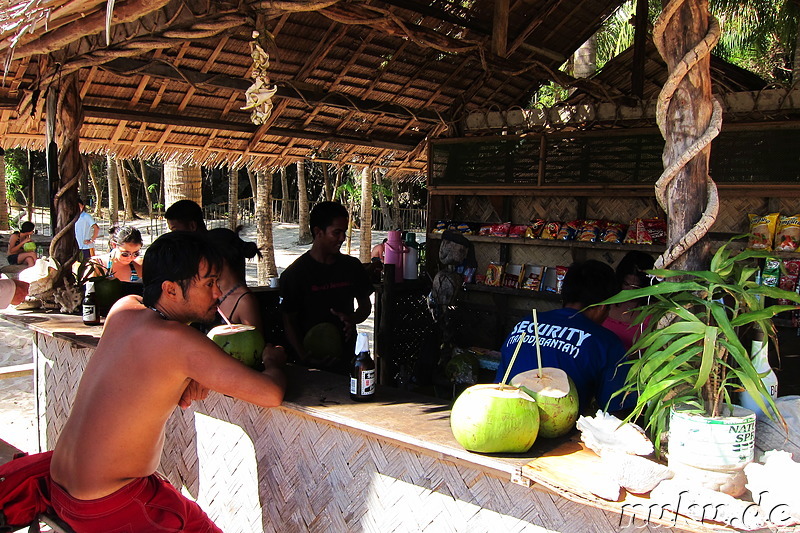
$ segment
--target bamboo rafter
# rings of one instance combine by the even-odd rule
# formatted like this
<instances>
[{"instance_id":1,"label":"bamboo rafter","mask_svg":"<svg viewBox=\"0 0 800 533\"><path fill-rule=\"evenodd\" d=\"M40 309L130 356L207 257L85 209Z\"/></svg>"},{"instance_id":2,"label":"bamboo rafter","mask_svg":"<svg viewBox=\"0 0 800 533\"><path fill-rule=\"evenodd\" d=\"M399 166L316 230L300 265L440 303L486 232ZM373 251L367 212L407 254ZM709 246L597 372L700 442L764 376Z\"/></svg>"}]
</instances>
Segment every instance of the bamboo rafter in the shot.
<instances>
[{"instance_id":1,"label":"bamboo rafter","mask_svg":"<svg viewBox=\"0 0 800 533\"><path fill-rule=\"evenodd\" d=\"M665 126L667 122L667 112L672 98L680 83L693 67L710 54L719 39L721 29L716 19L709 13L709 25L706 36L696 45L688 51L670 74L658 97L656 113L658 126L664 138L669 139ZM656 182L655 191L659 203L666 212L670 214L668 192L670 183L676 178L682 168L705 149L720 132L722 124L722 108L718 101L714 99L712 116L706 129L679 158L671 163L662 173ZM699 221L682 237L657 258L654 268L664 268L676 261L707 234L716 219L719 209L719 198L716 183L706 174L707 192L706 207ZM657 19L653 29L655 43L662 56L666 58L665 30L671 19L686 0L673 0L664 9Z\"/></svg>"}]
</instances>

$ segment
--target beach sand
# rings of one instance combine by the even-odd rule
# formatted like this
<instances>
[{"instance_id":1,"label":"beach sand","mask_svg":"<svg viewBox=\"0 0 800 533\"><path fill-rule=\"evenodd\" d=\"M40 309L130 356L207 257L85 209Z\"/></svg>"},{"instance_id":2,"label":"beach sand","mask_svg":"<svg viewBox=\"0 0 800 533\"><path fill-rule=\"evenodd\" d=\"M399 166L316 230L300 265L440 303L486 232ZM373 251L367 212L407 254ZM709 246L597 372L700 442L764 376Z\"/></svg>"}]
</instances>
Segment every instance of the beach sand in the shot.
<instances>
[{"instance_id":1,"label":"beach sand","mask_svg":"<svg viewBox=\"0 0 800 533\"><path fill-rule=\"evenodd\" d=\"M34 387L32 376L14 378L0 379L0 438L25 451L39 452L36 432L35 419ZM32 332L0 318L0 346L6 349L0 349L0 367L32 362ZM275 223L273 227L275 258L279 274L300 255L309 249L311 245L297 245L299 232L297 224L283 223ZM130 223L140 228L146 247L157 237L157 231L153 231L154 225L148 220L141 220ZM247 267L248 284L252 286L257 284L257 262L249 261ZM358 230L354 230L352 237L350 254L358 258L360 234ZM256 241L256 231L254 226L246 226L241 235L244 240ZM388 233L372 231L372 245L382 242ZM371 315L366 322L358 326L360 331L373 332L373 319ZM107 225L101 224L101 240L107 240ZM5 254L0 254L0 267L7 264ZM342 246L342 253L346 252L347 242ZM219 227L222 221L211 225ZM3 235L3 241L7 242L7 235Z\"/></svg>"}]
</instances>

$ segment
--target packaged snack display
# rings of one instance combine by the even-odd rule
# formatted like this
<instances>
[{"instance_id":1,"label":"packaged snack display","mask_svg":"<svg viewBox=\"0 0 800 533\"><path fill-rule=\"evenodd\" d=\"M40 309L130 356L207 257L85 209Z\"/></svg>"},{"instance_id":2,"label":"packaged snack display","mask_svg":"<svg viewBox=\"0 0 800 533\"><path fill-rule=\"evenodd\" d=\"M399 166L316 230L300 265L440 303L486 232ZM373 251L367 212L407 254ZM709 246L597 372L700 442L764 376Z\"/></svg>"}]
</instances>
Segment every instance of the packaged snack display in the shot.
<instances>
[{"instance_id":1,"label":"packaged snack display","mask_svg":"<svg viewBox=\"0 0 800 533\"><path fill-rule=\"evenodd\" d=\"M527 238L531 238L535 239L540 237L546 222L544 219L534 219L531 223L527 228L524 236Z\"/></svg>"},{"instance_id":2,"label":"packaged snack display","mask_svg":"<svg viewBox=\"0 0 800 533\"><path fill-rule=\"evenodd\" d=\"M770 251L772 248L773 238L775 234L779 213L773 213L766 215L749 214L749 231L750 235L747 247L749 249Z\"/></svg>"},{"instance_id":3,"label":"packaged snack display","mask_svg":"<svg viewBox=\"0 0 800 533\"><path fill-rule=\"evenodd\" d=\"M762 272L761 285L777 288L781 272L781 260L777 258L767 258L765 261L765 265Z\"/></svg>"},{"instance_id":4,"label":"packaged snack display","mask_svg":"<svg viewBox=\"0 0 800 533\"><path fill-rule=\"evenodd\" d=\"M783 260L783 267L781 271L778 287L784 290L795 292L798 284L798 278L800 278L800 259ZM777 303L781 305L788 305L793 303L785 299L777 299Z\"/></svg>"},{"instance_id":5,"label":"packaged snack display","mask_svg":"<svg viewBox=\"0 0 800 533\"><path fill-rule=\"evenodd\" d=\"M649 234L645 229L643 219L637 218L630 222L627 232L624 238L624 244L652 244L653 242Z\"/></svg>"},{"instance_id":6,"label":"packaged snack display","mask_svg":"<svg viewBox=\"0 0 800 533\"><path fill-rule=\"evenodd\" d=\"M555 240L558 236L559 232L561 228L561 222L557 221L548 221L545 225L542 231L540 238L546 240Z\"/></svg>"},{"instance_id":7,"label":"packaged snack display","mask_svg":"<svg viewBox=\"0 0 800 533\"><path fill-rule=\"evenodd\" d=\"M492 225L488 224L486 225L481 225L479 229L478 235L481 236L490 236L491 234L492 229Z\"/></svg>"},{"instance_id":8,"label":"packaged snack display","mask_svg":"<svg viewBox=\"0 0 800 533\"><path fill-rule=\"evenodd\" d=\"M489 263L486 274L485 283L488 286L501 286L503 274L503 265L499 263Z\"/></svg>"},{"instance_id":9,"label":"packaged snack display","mask_svg":"<svg viewBox=\"0 0 800 533\"><path fill-rule=\"evenodd\" d=\"M505 265L503 276L502 286L509 288L520 288L520 281L523 271L523 265L517 264L509 264L511 263Z\"/></svg>"},{"instance_id":10,"label":"packaged snack display","mask_svg":"<svg viewBox=\"0 0 800 533\"><path fill-rule=\"evenodd\" d=\"M448 229L448 222L443 220L440 220L436 222L436 223L433 230L433 233L442 233Z\"/></svg>"},{"instance_id":11,"label":"packaged snack display","mask_svg":"<svg viewBox=\"0 0 800 533\"><path fill-rule=\"evenodd\" d=\"M509 230L508 237L513 238L522 238L525 234L526 230L528 229L528 225L512 225Z\"/></svg>"},{"instance_id":12,"label":"packaged snack display","mask_svg":"<svg viewBox=\"0 0 800 533\"><path fill-rule=\"evenodd\" d=\"M540 286L543 268L542 266L530 265L526 265L522 276L521 285L523 289L526 289L536 291L540 290Z\"/></svg>"},{"instance_id":13,"label":"packaged snack display","mask_svg":"<svg viewBox=\"0 0 800 533\"><path fill-rule=\"evenodd\" d=\"M512 224L508 221L507 223L495 224L491 226L491 231L490 235L494 237L507 237Z\"/></svg>"},{"instance_id":14,"label":"packaged snack display","mask_svg":"<svg viewBox=\"0 0 800 533\"><path fill-rule=\"evenodd\" d=\"M602 221L596 220L590 220L586 219L580 226L576 234L575 240L583 242L595 242L599 239L604 225Z\"/></svg>"},{"instance_id":15,"label":"packaged snack display","mask_svg":"<svg viewBox=\"0 0 800 533\"><path fill-rule=\"evenodd\" d=\"M556 240L573 240L575 239L579 229L584 222L581 220L574 220L566 223L562 225L557 235Z\"/></svg>"},{"instance_id":16,"label":"packaged snack display","mask_svg":"<svg viewBox=\"0 0 800 533\"><path fill-rule=\"evenodd\" d=\"M780 216L778 222L774 242L774 250L780 251L795 252L800 244L800 214L789 216Z\"/></svg>"},{"instance_id":17,"label":"packaged snack display","mask_svg":"<svg viewBox=\"0 0 800 533\"><path fill-rule=\"evenodd\" d=\"M625 236L626 228L625 224L617 222L607 222L602 232L601 241L605 243L622 243Z\"/></svg>"},{"instance_id":18,"label":"packaged snack display","mask_svg":"<svg viewBox=\"0 0 800 533\"><path fill-rule=\"evenodd\" d=\"M648 232L653 244L660 245L666 244L667 234L667 225L665 220L657 218L652 218L650 219L643 219L644 230Z\"/></svg>"},{"instance_id":19,"label":"packaged snack display","mask_svg":"<svg viewBox=\"0 0 800 533\"><path fill-rule=\"evenodd\" d=\"M456 229L458 231L465 235L473 235L474 233L472 229L471 225L465 222L462 222L457 224Z\"/></svg>"}]
</instances>

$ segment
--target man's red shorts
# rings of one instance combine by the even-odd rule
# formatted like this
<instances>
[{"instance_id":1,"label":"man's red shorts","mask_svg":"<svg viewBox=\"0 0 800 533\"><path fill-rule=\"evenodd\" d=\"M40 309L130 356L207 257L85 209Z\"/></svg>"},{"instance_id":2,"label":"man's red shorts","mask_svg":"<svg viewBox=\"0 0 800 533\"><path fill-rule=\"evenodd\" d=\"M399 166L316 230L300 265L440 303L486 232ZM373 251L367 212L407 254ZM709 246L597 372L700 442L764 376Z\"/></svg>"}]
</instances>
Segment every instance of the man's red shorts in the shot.
<instances>
[{"instance_id":1,"label":"man's red shorts","mask_svg":"<svg viewBox=\"0 0 800 533\"><path fill-rule=\"evenodd\" d=\"M215 533L223 533L210 519L198 505L182 495L165 479L155 474L136 480L107 496L93 500L77 500L70 495L61 487L50 479L50 500L56 515L73 528L76 533Z\"/></svg>"}]
</instances>

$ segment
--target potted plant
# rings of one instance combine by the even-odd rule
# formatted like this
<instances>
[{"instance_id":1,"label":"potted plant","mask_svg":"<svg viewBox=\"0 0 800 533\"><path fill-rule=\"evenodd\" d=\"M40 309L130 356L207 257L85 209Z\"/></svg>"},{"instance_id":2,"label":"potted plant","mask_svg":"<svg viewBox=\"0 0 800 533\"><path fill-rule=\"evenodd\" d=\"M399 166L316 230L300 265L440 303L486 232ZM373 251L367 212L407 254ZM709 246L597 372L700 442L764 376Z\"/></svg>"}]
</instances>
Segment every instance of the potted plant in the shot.
<instances>
[{"instance_id":1,"label":"potted plant","mask_svg":"<svg viewBox=\"0 0 800 533\"><path fill-rule=\"evenodd\" d=\"M631 349L626 385L617 394L638 394L637 401L628 419L642 419L653 438L657 454L672 414L677 411L718 419L733 416L737 390L747 391L763 411L773 416L777 409L750 357L750 350L741 342L745 333L763 335L764 341L776 346L776 330L772 320L778 313L799 308L795 305L764 305L765 298L778 298L800 303L800 294L760 284L756 280L759 269L756 259L770 257L769 252L748 250L737 253L731 251L729 242L719 248L711 260L709 270L693 271L658 269L647 272L664 281L639 289L622 291L602 304L612 304L646 297L648 303L635 309L635 324L642 324L649 318L640 337Z\"/></svg>"}]
</instances>

